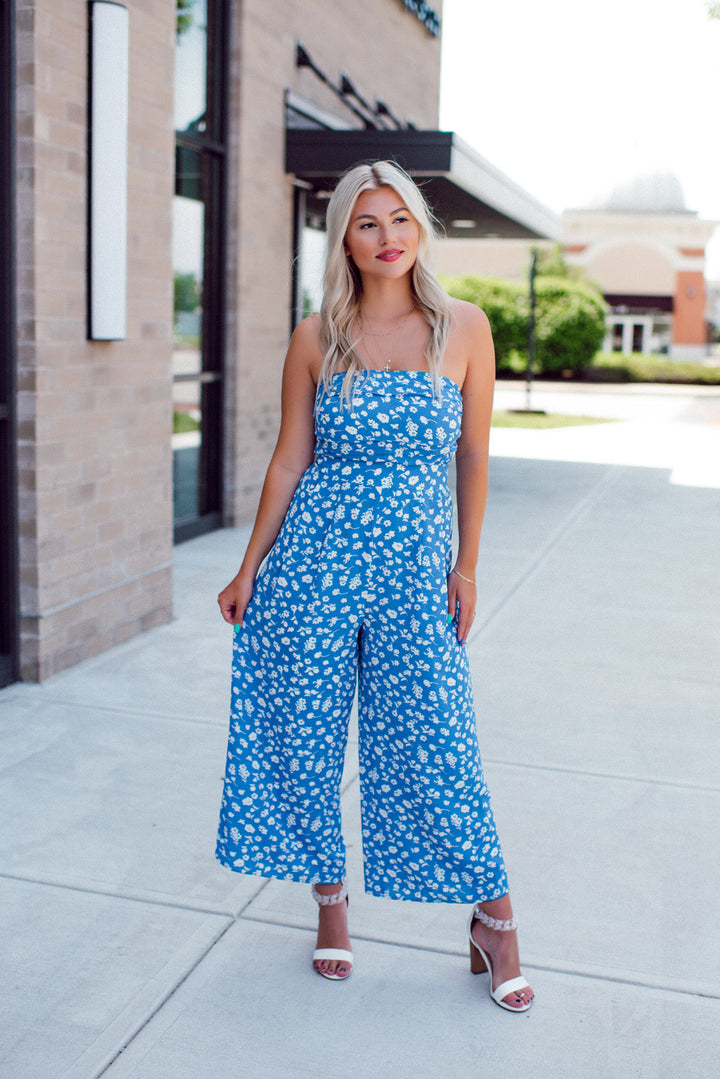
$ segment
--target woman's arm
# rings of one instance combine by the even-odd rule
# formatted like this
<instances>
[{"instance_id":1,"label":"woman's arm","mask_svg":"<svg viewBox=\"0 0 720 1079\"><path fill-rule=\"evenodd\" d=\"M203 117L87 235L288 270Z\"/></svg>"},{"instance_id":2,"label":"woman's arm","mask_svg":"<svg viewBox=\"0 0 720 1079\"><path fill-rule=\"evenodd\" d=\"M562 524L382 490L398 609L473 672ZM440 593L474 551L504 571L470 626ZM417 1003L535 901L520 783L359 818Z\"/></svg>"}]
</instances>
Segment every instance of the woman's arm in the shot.
<instances>
[{"instance_id":1,"label":"woman's arm","mask_svg":"<svg viewBox=\"0 0 720 1079\"><path fill-rule=\"evenodd\" d=\"M313 415L316 387L312 369L317 366L319 350L317 320L312 317L299 324L293 334L284 366L282 386L282 420L277 442L266 475L251 536L239 571L217 598L223 618L229 623L242 625L244 614L251 597L257 571L278 535L299 480L314 458L314 426Z\"/></svg>"},{"instance_id":2,"label":"woman's arm","mask_svg":"<svg viewBox=\"0 0 720 1079\"><path fill-rule=\"evenodd\" d=\"M455 307L457 331L461 336L461 343L467 351L467 368L462 386L463 408L462 430L456 453L456 463L459 546L454 571L450 574L448 590L448 612L455 616L456 604L460 605L457 634L461 642L466 639L475 613L476 595L475 577L481 532L487 497L488 481L489 441L495 372L494 346L487 316L473 305L464 304Z\"/></svg>"}]
</instances>

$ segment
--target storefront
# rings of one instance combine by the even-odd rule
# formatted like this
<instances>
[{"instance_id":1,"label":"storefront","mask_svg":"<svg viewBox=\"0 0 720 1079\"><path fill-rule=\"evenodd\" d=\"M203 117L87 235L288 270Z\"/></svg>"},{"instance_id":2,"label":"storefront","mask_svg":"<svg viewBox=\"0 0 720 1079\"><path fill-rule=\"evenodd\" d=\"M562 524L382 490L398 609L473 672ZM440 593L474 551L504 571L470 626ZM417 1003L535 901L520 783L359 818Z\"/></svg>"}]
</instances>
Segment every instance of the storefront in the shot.
<instances>
[{"instance_id":1,"label":"storefront","mask_svg":"<svg viewBox=\"0 0 720 1079\"><path fill-rule=\"evenodd\" d=\"M278 427L281 366L292 325L318 304L327 193L346 166L364 158L393 157L426 183L429 199L451 235L556 236L557 219L438 123L442 3L409 4L401 0L370 0L358 11L330 0L277 0L145 0L141 3L29 0L17 5L17 26L3 29L2 50L16 44L16 170L2 181L3 210L17 205L17 238L4 281L4 303L18 303L17 343L3 342L5 367L18 383L0 406L6 437L17 400L17 486L11 473L2 497L10 515L16 489L18 512L5 558L19 536L19 571L6 559L8 582L19 581L19 600L5 588L3 615L21 627L8 677L42 678L171 617L173 542L251 519ZM92 329L93 289L108 283L93 261L103 230L93 227L93 168L107 137L126 163L109 176L126 215L126 256L109 304L122 312L115 329L103 336ZM100 79L92 84L93 24L109 16L121 20L128 43L124 54L114 34L109 84L127 95L127 138L104 128Z\"/></svg>"}]
</instances>

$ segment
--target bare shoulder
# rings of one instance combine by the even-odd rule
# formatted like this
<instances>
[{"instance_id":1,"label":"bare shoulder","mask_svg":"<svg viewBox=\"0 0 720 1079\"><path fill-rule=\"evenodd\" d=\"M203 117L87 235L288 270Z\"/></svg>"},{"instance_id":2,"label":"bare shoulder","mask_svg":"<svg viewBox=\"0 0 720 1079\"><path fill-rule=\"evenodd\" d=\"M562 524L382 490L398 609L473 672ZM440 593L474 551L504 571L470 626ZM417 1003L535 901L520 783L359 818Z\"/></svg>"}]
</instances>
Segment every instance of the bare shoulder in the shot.
<instances>
[{"instance_id":1,"label":"bare shoulder","mask_svg":"<svg viewBox=\"0 0 720 1079\"><path fill-rule=\"evenodd\" d=\"M319 314L313 314L302 320L294 329L287 355L286 366L296 370L302 369L309 372L315 382L322 362L322 353L320 345L320 318Z\"/></svg>"},{"instance_id":2,"label":"bare shoulder","mask_svg":"<svg viewBox=\"0 0 720 1079\"><path fill-rule=\"evenodd\" d=\"M294 330L292 335L291 344L297 348L311 352L320 353L320 314L312 314L298 323Z\"/></svg>"},{"instance_id":3,"label":"bare shoulder","mask_svg":"<svg viewBox=\"0 0 720 1079\"><path fill-rule=\"evenodd\" d=\"M477 380L478 373L482 373L484 382L494 371L494 349L489 321L484 311L470 302L452 298L450 300L453 323L446 353L445 372L459 384L462 390L469 389Z\"/></svg>"},{"instance_id":4,"label":"bare shoulder","mask_svg":"<svg viewBox=\"0 0 720 1079\"><path fill-rule=\"evenodd\" d=\"M320 317L319 313L315 313L308 316L299 322L293 332L293 338L306 344L315 344L319 349Z\"/></svg>"},{"instance_id":5,"label":"bare shoulder","mask_svg":"<svg viewBox=\"0 0 720 1079\"><path fill-rule=\"evenodd\" d=\"M453 316L454 326L459 333L471 337L487 334L490 329L489 321L484 311L476 305L467 301L454 298L450 298L451 309Z\"/></svg>"}]
</instances>

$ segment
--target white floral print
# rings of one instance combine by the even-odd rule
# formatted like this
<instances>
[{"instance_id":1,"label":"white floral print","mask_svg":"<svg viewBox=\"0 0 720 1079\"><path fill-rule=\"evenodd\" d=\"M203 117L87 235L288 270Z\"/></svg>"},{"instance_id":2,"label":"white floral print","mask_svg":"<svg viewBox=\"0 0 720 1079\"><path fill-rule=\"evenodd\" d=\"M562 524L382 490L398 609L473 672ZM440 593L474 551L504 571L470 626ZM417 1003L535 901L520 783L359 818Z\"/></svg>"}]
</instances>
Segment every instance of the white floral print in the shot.
<instances>
[{"instance_id":1,"label":"white floral print","mask_svg":"<svg viewBox=\"0 0 720 1079\"><path fill-rule=\"evenodd\" d=\"M339 796L351 704L358 687L360 780L365 886L369 894L397 899L464 903L497 898L509 890L479 753L467 656L447 618L447 576L450 571L452 508L446 472L460 433L463 400L456 384L443 377L441 397L434 395L430 375L415 370L365 373L356 381L351 408L340 399L341 375L318 398L315 413L316 459L301 479L279 535L259 575L240 631L235 635L228 761L217 846L218 860L235 871L317 883L335 883L346 876Z\"/></svg>"}]
</instances>

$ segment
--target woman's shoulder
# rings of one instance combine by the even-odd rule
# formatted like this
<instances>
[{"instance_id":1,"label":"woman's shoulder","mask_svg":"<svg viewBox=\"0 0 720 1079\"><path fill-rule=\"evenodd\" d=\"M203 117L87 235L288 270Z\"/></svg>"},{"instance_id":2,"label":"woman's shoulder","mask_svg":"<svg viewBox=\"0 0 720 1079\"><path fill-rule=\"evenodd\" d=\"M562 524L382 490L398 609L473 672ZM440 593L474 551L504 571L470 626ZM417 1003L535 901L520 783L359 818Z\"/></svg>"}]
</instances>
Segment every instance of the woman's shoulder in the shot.
<instances>
[{"instance_id":1,"label":"woman's shoulder","mask_svg":"<svg viewBox=\"0 0 720 1079\"><path fill-rule=\"evenodd\" d=\"M494 355L491 330L488 318L482 309L469 302L451 298L450 303L453 323L446 350L444 362L445 372L463 388L468 375L481 369L494 371Z\"/></svg>"},{"instance_id":2,"label":"woman's shoulder","mask_svg":"<svg viewBox=\"0 0 720 1079\"><path fill-rule=\"evenodd\" d=\"M300 321L294 329L292 337L294 341L304 345L315 345L320 348L320 335L321 319L319 313L313 313Z\"/></svg>"},{"instance_id":3,"label":"woman's shoulder","mask_svg":"<svg viewBox=\"0 0 720 1079\"><path fill-rule=\"evenodd\" d=\"M471 333L484 331L489 325L488 317L483 310L475 304L468 301L450 297L449 302L454 324L458 330Z\"/></svg>"},{"instance_id":4,"label":"woman's shoulder","mask_svg":"<svg viewBox=\"0 0 720 1079\"><path fill-rule=\"evenodd\" d=\"M322 350L320 342L320 314L314 314L307 317L297 324L293 332L285 364L295 369L303 368L309 371L315 383L317 382L319 370L322 364Z\"/></svg>"}]
</instances>

